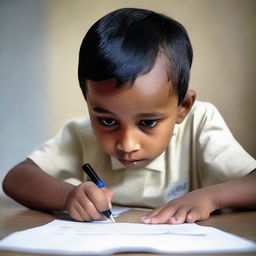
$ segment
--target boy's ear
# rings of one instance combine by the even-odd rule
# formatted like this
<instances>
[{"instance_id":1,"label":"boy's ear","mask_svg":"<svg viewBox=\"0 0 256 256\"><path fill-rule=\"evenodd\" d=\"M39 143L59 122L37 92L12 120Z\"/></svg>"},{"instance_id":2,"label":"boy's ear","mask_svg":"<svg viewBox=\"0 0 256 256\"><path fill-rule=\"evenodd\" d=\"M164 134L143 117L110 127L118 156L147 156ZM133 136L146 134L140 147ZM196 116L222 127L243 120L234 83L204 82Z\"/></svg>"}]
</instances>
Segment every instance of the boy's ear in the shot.
<instances>
[{"instance_id":1,"label":"boy's ear","mask_svg":"<svg viewBox=\"0 0 256 256\"><path fill-rule=\"evenodd\" d=\"M193 90L189 89L187 92L183 101L180 105L178 111L178 113L176 121L177 124L181 123L184 119L191 109L195 101L196 97L196 92Z\"/></svg>"}]
</instances>

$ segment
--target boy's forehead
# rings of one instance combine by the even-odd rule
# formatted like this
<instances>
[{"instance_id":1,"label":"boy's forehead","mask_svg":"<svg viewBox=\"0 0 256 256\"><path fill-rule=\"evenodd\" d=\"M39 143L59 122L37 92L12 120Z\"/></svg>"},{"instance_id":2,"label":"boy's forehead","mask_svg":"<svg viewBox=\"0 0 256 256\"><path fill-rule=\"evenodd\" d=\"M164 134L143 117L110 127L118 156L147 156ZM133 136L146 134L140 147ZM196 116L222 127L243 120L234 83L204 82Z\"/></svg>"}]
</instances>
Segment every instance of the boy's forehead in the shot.
<instances>
[{"instance_id":1,"label":"boy's forehead","mask_svg":"<svg viewBox=\"0 0 256 256\"><path fill-rule=\"evenodd\" d=\"M87 80L86 82L87 90L87 94L89 95L93 92L95 92L100 95L108 95L109 93L119 89L117 85L117 80L114 78L110 78L112 79L101 80L103 81L97 81ZM124 85L123 86L124 88Z\"/></svg>"},{"instance_id":2,"label":"boy's forehead","mask_svg":"<svg viewBox=\"0 0 256 256\"><path fill-rule=\"evenodd\" d=\"M120 92L121 91L128 90L136 86L137 93L142 93L149 96L163 93L170 92L167 94L171 94L175 91L172 82L169 80L166 62L164 58L157 58L156 62L152 70L145 74L141 75L136 78L134 82L129 81L121 85L118 85L117 79L113 78L101 81L96 81L88 80L86 81L87 91L88 97L91 93L95 93L100 96L106 96L111 94Z\"/></svg>"},{"instance_id":3,"label":"boy's forehead","mask_svg":"<svg viewBox=\"0 0 256 256\"><path fill-rule=\"evenodd\" d=\"M87 101L89 109L103 109L116 114L121 115L125 114L127 116L133 115L134 116L140 113L153 113L160 112L164 113L168 111L174 107L178 107L178 97L176 93L170 93L172 87L171 82L166 80L163 82L149 85L148 82L138 80L131 86L126 84L120 87L116 87L116 81L110 80L105 82L106 81L97 82L89 81L88 86Z\"/></svg>"}]
</instances>

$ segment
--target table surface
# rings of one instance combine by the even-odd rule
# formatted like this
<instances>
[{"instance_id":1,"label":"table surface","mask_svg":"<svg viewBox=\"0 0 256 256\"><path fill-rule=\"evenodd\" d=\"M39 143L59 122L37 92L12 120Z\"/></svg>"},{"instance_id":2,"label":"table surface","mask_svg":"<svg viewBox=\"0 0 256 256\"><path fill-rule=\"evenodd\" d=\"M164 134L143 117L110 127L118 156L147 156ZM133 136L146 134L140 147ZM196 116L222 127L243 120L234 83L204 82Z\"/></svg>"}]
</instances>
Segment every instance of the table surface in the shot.
<instances>
[{"instance_id":1,"label":"table surface","mask_svg":"<svg viewBox=\"0 0 256 256\"><path fill-rule=\"evenodd\" d=\"M24 207L3 195L0 199L0 239L1 239L13 232L22 230L46 224L55 219L67 219L67 216L59 213L55 214L31 210ZM212 215L208 220L197 222L197 224L201 225L214 227L219 229L245 238L256 242L256 211L251 211L227 211ZM129 222L134 223L138 222L139 217L145 215L145 210L131 210L126 212L115 218L117 222ZM8 256L41 255L46 255L44 254L30 254L18 252L0 251L0 255ZM148 255L165 255L163 254L137 253L118 253L117 255L125 256L126 255L132 256L137 255L141 256ZM256 251L255 253L237 253L236 256L245 255L256 255ZM230 254L217 254L220 255L232 255ZM209 255L217 255L215 254L206 254ZM176 255L175 253L170 255Z\"/></svg>"}]
</instances>

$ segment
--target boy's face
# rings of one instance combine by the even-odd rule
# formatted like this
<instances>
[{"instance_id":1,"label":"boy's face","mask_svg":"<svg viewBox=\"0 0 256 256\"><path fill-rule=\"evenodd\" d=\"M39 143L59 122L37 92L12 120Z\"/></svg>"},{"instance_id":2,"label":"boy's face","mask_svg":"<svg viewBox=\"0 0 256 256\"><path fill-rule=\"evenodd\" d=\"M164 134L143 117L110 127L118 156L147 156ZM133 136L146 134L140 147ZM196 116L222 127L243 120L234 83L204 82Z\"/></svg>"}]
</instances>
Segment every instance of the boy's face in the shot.
<instances>
[{"instance_id":1,"label":"boy's face","mask_svg":"<svg viewBox=\"0 0 256 256\"><path fill-rule=\"evenodd\" d=\"M125 84L120 87L116 87L116 81L112 79L101 81L95 81L87 80L87 102L92 125L96 137L99 144L105 153L116 158L125 166L131 168L143 167L147 165L164 151L169 143L172 135L175 123L181 122L185 115L181 116L182 108L178 106L178 96L167 76L166 65L163 58L158 58L154 68L148 73L137 78L132 86Z\"/></svg>"}]
</instances>

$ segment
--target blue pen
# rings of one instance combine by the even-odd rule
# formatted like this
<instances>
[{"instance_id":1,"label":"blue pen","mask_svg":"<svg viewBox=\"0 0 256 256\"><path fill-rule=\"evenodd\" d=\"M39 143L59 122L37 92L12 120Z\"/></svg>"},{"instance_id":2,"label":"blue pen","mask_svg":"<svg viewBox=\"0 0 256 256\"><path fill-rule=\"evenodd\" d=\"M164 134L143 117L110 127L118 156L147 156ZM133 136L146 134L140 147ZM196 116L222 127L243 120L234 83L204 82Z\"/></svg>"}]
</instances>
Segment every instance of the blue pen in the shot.
<instances>
[{"instance_id":1,"label":"blue pen","mask_svg":"<svg viewBox=\"0 0 256 256\"><path fill-rule=\"evenodd\" d=\"M105 184L103 180L101 180L94 170L91 165L87 163L82 166L83 170L84 170L91 180L93 182L100 188L105 187ZM102 214L112 221L114 224L115 222L115 221L110 210L105 210L107 211L102 212Z\"/></svg>"}]
</instances>

